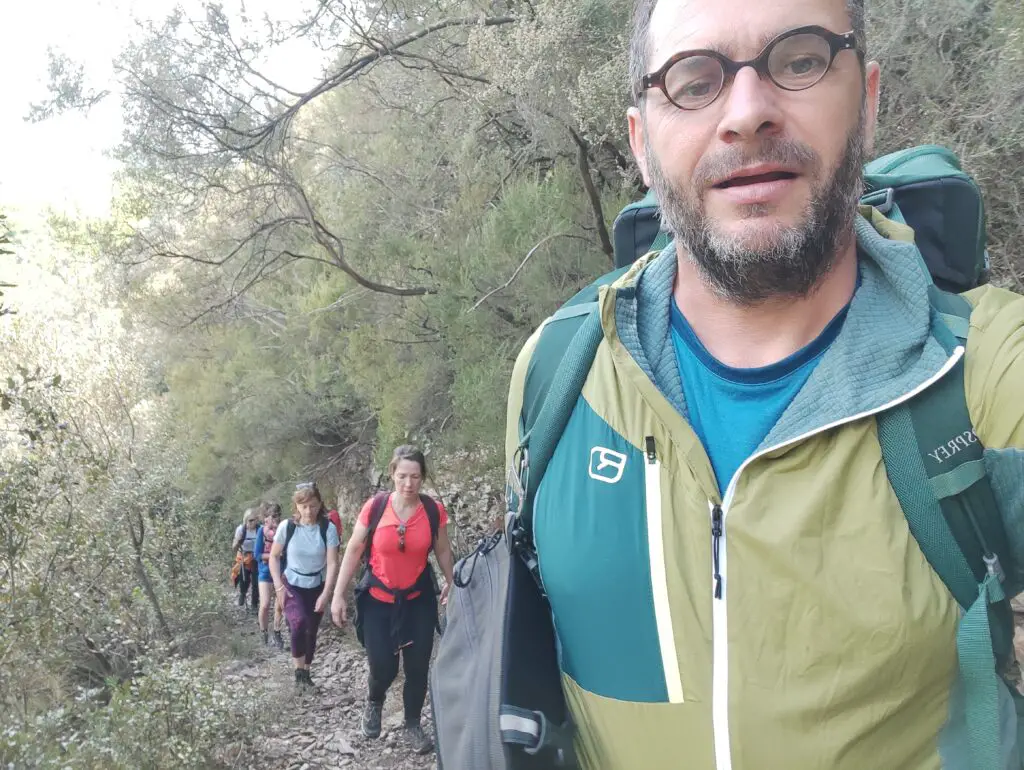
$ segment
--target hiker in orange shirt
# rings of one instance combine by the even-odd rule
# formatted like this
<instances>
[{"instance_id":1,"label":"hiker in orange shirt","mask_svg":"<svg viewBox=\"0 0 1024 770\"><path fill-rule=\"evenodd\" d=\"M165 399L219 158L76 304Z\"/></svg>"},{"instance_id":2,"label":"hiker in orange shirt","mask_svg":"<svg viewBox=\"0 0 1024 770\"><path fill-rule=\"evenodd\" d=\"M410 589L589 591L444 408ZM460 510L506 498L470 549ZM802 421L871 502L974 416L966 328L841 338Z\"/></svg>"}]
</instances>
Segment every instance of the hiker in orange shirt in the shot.
<instances>
[{"instance_id":1,"label":"hiker in orange shirt","mask_svg":"<svg viewBox=\"0 0 1024 770\"><path fill-rule=\"evenodd\" d=\"M373 738L380 735L382 706L388 689L397 675L400 652L404 663L405 683L403 693L407 744L416 754L427 754L434 746L419 724L426 695L430 662L437 619L436 580L427 559L432 549L447 581L440 593L441 604L445 603L453 572L452 548L446 530L448 516L441 503L419 492L427 472L424 454L413 446L400 446L395 451L389 467L395 491L378 493L364 504L346 548L331 608L334 621L341 626L349 617L346 593L360 563L368 564L356 588L356 631L367 652L369 667L369 695L362 722L363 735Z\"/></svg>"}]
</instances>

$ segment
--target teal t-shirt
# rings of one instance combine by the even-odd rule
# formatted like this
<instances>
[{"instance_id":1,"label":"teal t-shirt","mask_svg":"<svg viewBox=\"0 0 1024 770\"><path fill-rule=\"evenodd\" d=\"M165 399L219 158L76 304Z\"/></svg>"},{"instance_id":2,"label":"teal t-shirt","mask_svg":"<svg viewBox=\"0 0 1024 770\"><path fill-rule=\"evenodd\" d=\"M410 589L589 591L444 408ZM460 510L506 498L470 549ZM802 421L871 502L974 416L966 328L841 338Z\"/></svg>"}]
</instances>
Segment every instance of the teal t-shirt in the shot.
<instances>
[{"instance_id":1,"label":"teal t-shirt","mask_svg":"<svg viewBox=\"0 0 1024 770\"><path fill-rule=\"evenodd\" d=\"M713 357L702 344L673 300L671 304L671 334L676 353L689 420L710 458L720 489L724 494L733 476L745 460L753 454L810 376L822 356L838 335L847 314L848 306L838 313L814 341L781 361L767 366L755 368L736 368L725 365Z\"/></svg>"}]
</instances>

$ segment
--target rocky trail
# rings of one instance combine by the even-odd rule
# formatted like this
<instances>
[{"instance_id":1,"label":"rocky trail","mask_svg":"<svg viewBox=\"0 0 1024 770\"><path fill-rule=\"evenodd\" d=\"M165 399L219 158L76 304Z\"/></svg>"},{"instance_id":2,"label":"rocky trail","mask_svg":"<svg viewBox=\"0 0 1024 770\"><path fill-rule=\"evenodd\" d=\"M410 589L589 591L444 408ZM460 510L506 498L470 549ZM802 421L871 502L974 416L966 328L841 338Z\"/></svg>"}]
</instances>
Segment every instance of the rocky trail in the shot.
<instances>
[{"instance_id":1,"label":"rocky trail","mask_svg":"<svg viewBox=\"0 0 1024 770\"><path fill-rule=\"evenodd\" d=\"M234 632L242 636L244 655L221 666L223 680L239 686L256 698L265 727L249 749L237 757L231 766L251 770L332 770L339 767L363 770L436 770L434 755L416 756L405 747L402 740L403 718L401 692L403 678L401 673L389 692L379 740L365 740L359 729L366 691L367 666L365 654L350 626L339 630L325 617L311 674L315 685L313 692L296 692L286 638L284 651L262 644L255 617L231 602L227 612L231 616ZM1017 622L1015 642L1018 660L1024 660L1024 597L1013 602ZM424 710L423 729L433 735L429 698Z\"/></svg>"},{"instance_id":2,"label":"rocky trail","mask_svg":"<svg viewBox=\"0 0 1024 770\"><path fill-rule=\"evenodd\" d=\"M252 757L239 756L235 766L260 770L332 770L336 768L357 768L361 770L423 770L437 767L433 755L416 756L403 745L402 674L390 688L385 706L380 739L366 740L360 732L360 721L366 694L367 668L365 654L350 626L339 630L325 617L321 629L317 652L311 668L314 690L304 693L296 691L285 631L285 650L263 646L255 617L232 602L231 611L236 632L245 639L244 647L252 656L227 662L222 667L221 674L226 681L243 685L257 699L266 727L255 741ZM423 730L432 735L429 698L424 710Z\"/></svg>"}]
</instances>

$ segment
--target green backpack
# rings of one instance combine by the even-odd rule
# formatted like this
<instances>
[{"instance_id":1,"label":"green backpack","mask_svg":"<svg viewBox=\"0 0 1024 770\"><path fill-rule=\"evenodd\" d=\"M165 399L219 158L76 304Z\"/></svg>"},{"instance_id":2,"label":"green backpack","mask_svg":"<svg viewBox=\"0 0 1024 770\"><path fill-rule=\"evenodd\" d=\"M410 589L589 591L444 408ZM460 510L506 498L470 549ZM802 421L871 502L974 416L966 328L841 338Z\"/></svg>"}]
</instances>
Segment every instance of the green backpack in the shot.
<instances>
[{"instance_id":1,"label":"green backpack","mask_svg":"<svg viewBox=\"0 0 1024 770\"><path fill-rule=\"evenodd\" d=\"M957 640L961 676L965 687L967 719L974 770L1000 769L998 683L992 672L1008 672L1014 660L1012 613L1008 598L1024 588L1024 576L1010 554L1005 530L982 459L983 448L972 428L964 391L964 367L962 358L951 373L910 400L877 416L879 440L888 477L922 552L963 609ZM597 311L598 290L622 275L639 254L650 250L650 245L622 236L623 252L619 268L578 293L546 322L529 364L520 422L519 466L510 474L508 536L518 560L533 577L535 594L514 577L511 590L523 596L516 605L541 607L521 612L516 636L550 638L550 614L540 581L532 535L533 501L544 472L579 397L603 334ZM915 239L936 285L930 291L936 337L949 354L966 342L971 304L951 291L964 291L984 282L987 265L982 194L949 150L924 145L880 158L867 166L864 202L915 229ZM557 679L551 691L531 692L527 703L502 699L502 711L536 726L537 734L562 735L571 729ZM503 677L527 677L538 669L557 669L557 659L540 661L536 645L521 661L510 643ZM655 202L651 195L621 213L615 224L634 229ZM575 759L561 738L558 763L544 766L575 767ZM1024 706L1017 699L1018 715L1024 714Z\"/></svg>"}]
</instances>

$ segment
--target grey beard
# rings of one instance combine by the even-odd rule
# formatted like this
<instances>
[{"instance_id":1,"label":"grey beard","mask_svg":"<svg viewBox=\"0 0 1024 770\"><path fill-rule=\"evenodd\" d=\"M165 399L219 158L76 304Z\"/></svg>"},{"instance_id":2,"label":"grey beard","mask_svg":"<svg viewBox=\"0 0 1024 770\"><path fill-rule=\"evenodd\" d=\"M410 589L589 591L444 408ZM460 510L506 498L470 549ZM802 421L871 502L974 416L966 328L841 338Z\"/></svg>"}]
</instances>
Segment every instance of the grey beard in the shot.
<instances>
[{"instance_id":1,"label":"grey beard","mask_svg":"<svg viewBox=\"0 0 1024 770\"><path fill-rule=\"evenodd\" d=\"M832 173L812 186L811 198L801 222L789 227L780 225L756 246L748 245L717 230L707 216L701 198L694 204L681 188L668 180L646 141L646 154L652 185L661 206L662 226L674 235L678 243L696 266L703 280L718 295L737 304L754 305L771 298L807 296L831 269L852 235L857 202L862 188L862 169L864 154L864 114L849 136L842 156ZM745 165L761 162L798 166L808 172L820 169L820 159L807 145L787 140L767 140L755 153L746 153L740 148L727 150L702 160L695 169L689 185L694 190L706 190L708 184ZM752 218L765 213L760 206L749 206L746 211Z\"/></svg>"}]
</instances>

